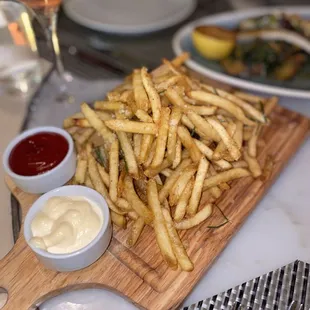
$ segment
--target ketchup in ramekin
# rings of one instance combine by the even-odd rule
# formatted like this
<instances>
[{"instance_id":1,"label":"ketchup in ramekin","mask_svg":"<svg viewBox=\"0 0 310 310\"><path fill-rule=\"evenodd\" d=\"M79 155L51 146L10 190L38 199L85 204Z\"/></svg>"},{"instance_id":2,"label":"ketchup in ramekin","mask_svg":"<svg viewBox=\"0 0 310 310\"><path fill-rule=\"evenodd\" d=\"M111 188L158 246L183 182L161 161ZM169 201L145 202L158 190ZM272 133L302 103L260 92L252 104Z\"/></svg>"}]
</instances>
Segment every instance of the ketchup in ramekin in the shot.
<instances>
[{"instance_id":1,"label":"ketchup in ramekin","mask_svg":"<svg viewBox=\"0 0 310 310\"><path fill-rule=\"evenodd\" d=\"M35 176L46 172L54 168L60 164L68 153L69 146L67 140L60 134L52 132L40 132L27 137L19 142L12 150L9 157L9 165L12 171L17 174L23 176Z\"/></svg>"}]
</instances>

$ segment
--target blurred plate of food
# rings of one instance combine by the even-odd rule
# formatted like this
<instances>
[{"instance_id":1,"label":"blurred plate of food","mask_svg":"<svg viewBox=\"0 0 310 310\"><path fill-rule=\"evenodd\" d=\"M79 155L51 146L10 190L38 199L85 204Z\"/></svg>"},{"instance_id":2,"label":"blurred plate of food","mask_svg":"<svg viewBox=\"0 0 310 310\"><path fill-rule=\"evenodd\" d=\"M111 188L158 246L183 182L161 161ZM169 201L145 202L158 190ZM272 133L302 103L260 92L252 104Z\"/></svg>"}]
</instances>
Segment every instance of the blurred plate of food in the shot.
<instances>
[{"instance_id":1,"label":"blurred plate of food","mask_svg":"<svg viewBox=\"0 0 310 310\"><path fill-rule=\"evenodd\" d=\"M144 1L136 0L92 0L91 5L87 1L81 0L68 0L64 2L64 10L69 17L76 22L86 27L96 30L110 33L127 34L142 34L160 30L174 25L186 19L194 10L196 6L196 0L162 0L154 1L148 0Z\"/></svg>"},{"instance_id":2,"label":"blurred plate of food","mask_svg":"<svg viewBox=\"0 0 310 310\"><path fill-rule=\"evenodd\" d=\"M202 18L186 25L177 32L173 39L173 50L177 55L183 52L191 52L191 58L186 62L189 67L209 77L232 86L271 94L291 97L310 98L310 56L308 47L310 46L310 6L283 7L265 7L233 12L229 12Z\"/></svg>"}]
</instances>

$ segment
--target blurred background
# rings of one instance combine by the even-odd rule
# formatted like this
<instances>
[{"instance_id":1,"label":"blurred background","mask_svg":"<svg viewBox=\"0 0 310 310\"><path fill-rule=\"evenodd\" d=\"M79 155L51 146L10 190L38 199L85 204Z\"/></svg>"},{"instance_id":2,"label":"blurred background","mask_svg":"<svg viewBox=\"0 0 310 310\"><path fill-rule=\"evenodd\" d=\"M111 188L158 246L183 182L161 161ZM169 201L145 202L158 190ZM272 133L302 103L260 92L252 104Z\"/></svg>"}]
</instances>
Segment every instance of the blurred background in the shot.
<instances>
[{"instance_id":1,"label":"blurred background","mask_svg":"<svg viewBox=\"0 0 310 310\"><path fill-rule=\"evenodd\" d=\"M191 16L178 25L154 33L141 35L128 36L111 35L89 29L79 25L67 17L62 9L59 11L59 21L58 25L59 39L64 62L66 69L81 77L99 79L121 74L123 70L130 73L131 68L137 66L144 65L151 69L157 65L163 57L170 58L174 56L171 46L171 40L174 33L183 25L200 17L214 14L222 12L265 6L292 5L304 5L309 4L309 0L215 0L198 0L196 9ZM39 42L42 46L40 53L43 57L52 60L52 56L47 48L43 36ZM98 65L103 68L99 72L90 72L94 65ZM113 68L106 66L109 62Z\"/></svg>"}]
</instances>

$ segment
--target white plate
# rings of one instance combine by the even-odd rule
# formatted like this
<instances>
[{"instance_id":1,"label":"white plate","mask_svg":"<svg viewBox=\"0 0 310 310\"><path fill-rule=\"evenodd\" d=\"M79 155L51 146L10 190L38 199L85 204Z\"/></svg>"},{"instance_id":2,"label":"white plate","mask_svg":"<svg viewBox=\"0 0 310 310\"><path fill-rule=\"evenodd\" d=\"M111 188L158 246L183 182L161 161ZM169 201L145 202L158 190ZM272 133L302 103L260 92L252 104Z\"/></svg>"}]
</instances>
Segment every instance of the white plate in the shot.
<instances>
[{"instance_id":1,"label":"white plate","mask_svg":"<svg viewBox=\"0 0 310 310\"><path fill-rule=\"evenodd\" d=\"M166 28L176 24L187 18L194 10L196 6L196 0L107 0L93 0L89 1L81 0L67 0L64 4L64 10L69 17L76 22L86 27L97 30L111 33L126 34L139 34L151 32Z\"/></svg>"},{"instance_id":2,"label":"white plate","mask_svg":"<svg viewBox=\"0 0 310 310\"><path fill-rule=\"evenodd\" d=\"M291 14L298 14L305 18L310 19L310 6L297 6L293 7L284 6L276 7L264 7L239 11L223 13L199 19L188 24L181 28L174 36L172 44L174 52L178 55L185 51L189 51L191 54L191 59L187 61L187 65L192 69L215 80L237 87L254 91L273 94L274 95L303 98L310 98L310 91L306 90L310 88L310 80L305 80L301 90L300 84L296 81L288 81L280 85L280 82L271 79L267 80L253 80L251 81L236 77L230 76L223 71L219 64L207 60L200 56L193 46L192 44L191 37L192 30L199 25L212 24L229 28L234 27L242 20L248 18L257 17L262 15L283 12Z\"/></svg>"}]
</instances>

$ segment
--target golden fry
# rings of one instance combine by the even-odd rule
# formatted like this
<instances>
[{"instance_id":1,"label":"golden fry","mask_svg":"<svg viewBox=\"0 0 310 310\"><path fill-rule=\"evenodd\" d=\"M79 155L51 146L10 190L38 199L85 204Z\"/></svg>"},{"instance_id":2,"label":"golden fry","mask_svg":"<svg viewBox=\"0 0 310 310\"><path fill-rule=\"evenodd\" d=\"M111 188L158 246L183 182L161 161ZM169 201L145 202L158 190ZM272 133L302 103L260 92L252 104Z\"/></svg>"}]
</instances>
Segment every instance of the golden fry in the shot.
<instances>
[{"instance_id":1,"label":"golden fry","mask_svg":"<svg viewBox=\"0 0 310 310\"><path fill-rule=\"evenodd\" d=\"M243 156L248 165L248 167L254 178L255 178L259 177L262 173L262 170L256 158L249 155L247 151L248 150L244 150Z\"/></svg>"},{"instance_id":2,"label":"golden fry","mask_svg":"<svg viewBox=\"0 0 310 310\"><path fill-rule=\"evenodd\" d=\"M220 97L214 94L208 93L204 91L198 91L190 91L188 94L190 97L201 102L214 105L220 108L224 109L230 113L245 124L252 126L256 123L252 121L246 117L242 109L241 108L230 101L226 99Z\"/></svg>"},{"instance_id":3,"label":"golden fry","mask_svg":"<svg viewBox=\"0 0 310 310\"><path fill-rule=\"evenodd\" d=\"M110 185L110 179L109 175L106 171L105 168L98 163L97 164L97 168L101 178L104 184L108 189Z\"/></svg>"},{"instance_id":4,"label":"golden fry","mask_svg":"<svg viewBox=\"0 0 310 310\"><path fill-rule=\"evenodd\" d=\"M161 82L156 85L155 84L156 91L160 93L164 91L169 87L173 86L183 80L184 80L184 77L180 75L176 75L178 76L173 76L169 78L168 78Z\"/></svg>"},{"instance_id":5,"label":"golden fry","mask_svg":"<svg viewBox=\"0 0 310 310\"><path fill-rule=\"evenodd\" d=\"M95 159L91 153L91 145L87 143L86 152L87 150L88 168L88 173L90 177L92 183L95 190L101 194L105 199L110 209L116 213L122 215L125 213L122 211L113 203L108 194L108 192L101 178L97 168L97 164Z\"/></svg>"},{"instance_id":6,"label":"golden fry","mask_svg":"<svg viewBox=\"0 0 310 310\"><path fill-rule=\"evenodd\" d=\"M129 203L128 201L123 198L117 198L117 201L116 199L115 203L120 209L126 211L124 212L128 212L133 211L132 207Z\"/></svg>"},{"instance_id":7,"label":"golden fry","mask_svg":"<svg viewBox=\"0 0 310 310\"><path fill-rule=\"evenodd\" d=\"M143 218L146 223L151 223L153 219L153 215L150 209L148 209L146 205L142 202L136 193L134 188L132 179L128 174L125 178L124 188L125 192L125 197L131 205L133 209L139 216Z\"/></svg>"},{"instance_id":8,"label":"golden fry","mask_svg":"<svg viewBox=\"0 0 310 310\"><path fill-rule=\"evenodd\" d=\"M148 154L148 158L146 160L143 165L146 170L147 167L148 169L151 164L153 160L155 153L156 145L156 141L154 141L152 145Z\"/></svg>"},{"instance_id":9,"label":"golden fry","mask_svg":"<svg viewBox=\"0 0 310 310\"><path fill-rule=\"evenodd\" d=\"M202 157L202 154L199 149L195 143L188 130L183 126L179 126L177 132L180 139L185 148L187 149L193 162L199 162L201 157Z\"/></svg>"},{"instance_id":10,"label":"golden fry","mask_svg":"<svg viewBox=\"0 0 310 310\"><path fill-rule=\"evenodd\" d=\"M173 107L172 110L170 117L169 124L169 128L167 146L167 158L172 162L175 160L177 139L177 130L182 114L180 109L176 107Z\"/></svg>"},{"instance_id":11,"label":"golden fry","mask_svg":"<svg viewBox=\"0 0 310 310\"><path fill-rule=\"evenodd\" d=\"M249 171L243 168L234 168L229 170L221 172L216 175L210 177L205 180L203 190L205 190L218 185L224 182L226 182L239 178L246 177L251 175Z\"/></svg>"},{"instance_id":12,"label":"golden fry","mask_svg":"<svg viewBox=\"0 0 310 310\"><path fill-rule=\"evenodd\" d=\"M189 159L184 159L179 165L173 172L170 177L167 178L165 183L162 189L160 190L159 195L159 199L161 203L168 197L170 191L178 179L179 177L188 166L192 163L191 159L187 158Z\"/></svg>"},{"instance_id":13,"label":"golden fry","mask_svg":"<svg viewBox=\"0 0 310 310\"><path fill-rule=\"evenodd\" d=\"M186 213L186 211L188 204L189 200L191 196L194 183L194 178L192 178L188 183L186 186L186 187L182 193L178 202L176 206L174 216L174 220L177 222L181 221L184 217Z\"/></svg>"},{"instance_id":14,"label":"golden fry","mask_svg":"<svg viewBox=\"0 0 310 310\"><path fill-rule=\"evenodd\" d=\"M110 180L109 187L109 194L112 201L115 202L117 201L118 191L118 187L119 167L119 144L118 140L115 140L111 145L110 151L109 166L109 182Z\"/></svg>"},{"instance_id":15,"label":"golden fry","mask_svg":"<svg viewBox=\"0 0 310 310\"><path fill-rule=\"evenodd\" d=\"M240 160L232 163L233 168L248 168L248 166L247 162L243 160Z\"/></svg>"},{"instance_id":16,"label":"golden fry","mask_svg":"<svg viewBox=\"0 0 310 310\"><path fill-rule=\"evenodd\" d=\"M202 157L199 164L192 192L187 210L187 214L191 216L192 216L197 213L202 193L204 179L205 179L209 166L209 162L203 157Z\"/></svg>"},{"instance_id":17,"label":"golden fry","mask_svg":"<svg viewBox=\"0 0 310 310\"><path fill-rule=\"evenodd\" d=\"M95 109L98 110L116 111L118 111L126 108L126 106L124 103L117 101L95 101L94 106Z\"/></svg>"},{"instance_id":18,"label":"golden fry","mask_svg":"<svg viewBox=\"0 0 310 310\"><path fill-rule=\"evenodd\" d=\"M221 196L222 192L222 190L217 186L215 186L208 189L208 190L212 196L216 199L217 199Z\"/></svg>"},{"instance_id":19,"label":"golden fry","mask_svg":"<svg viewBox=\"0 0 310 310\"><path fill-rule=\"evenodd\" d=\"M217 121L213 119L209 118L207 120L210 125L217 131L220 136L222 140L226 146L230 154L234 160L238 160L240 158L241 154L235 141L229 135L223 126Z\"/></svg>"},{"instance_id":20,"label":"golden fry","mask_svg":"<svg viewBox=\"0 0 310 310\"><path fill-rule=\"evenodd\" d=\"M260 123L265 123L266 121L264 114L260 111L255 108L250 104L234 95L223 90L222 89L214 88L211 86L206 85L201 83L201 87L208 90L213 93L214 93L220 96L220 97L228 100L235 104L244 110L246 114L257 121L262 122Z\"/></svg>"},{"instance_id":21,"label":"golden fry","mask_svg":"<svg viewBox=\"0 0 310 310\"><path fill-rule=\"evenodd\" d=\"M265 102L264 107L264 112L266 116L270 115L270 114L272 111L277 105L279 99L277 98L279 97L270 97L272 98L268 98Z\"/></svg>"},{"instance_id":22,"label":"golden fry","mask_svg":"<svg viewBox=\"0 0 310 310\"><path fill-rule=\"evenodd\" d=\"M85 117L89 122L92 127L97 131L98 131L101 136L110 144L116 139L115 135L110 131L104 123L98 116L95 111L90 108L86 103L82 103L81 105L81 109Z\"/></svg>"},{"instance_id":23,"label":"golden fry","mask_svg":"<svg viewBox=\"0 0 310 310\"><path fill-rule=\"evenodd\" d=\"M154 168L151 167L146 169L144 172L144 173L147 177L152 178L162 171L163 170L171 166L171 163L166 159L164 159L162 163L158 166Z\"/></svg>"},{"instance_id":24,"label":"golden fry","mask_svg":"<svg viewBox=\"0 0 310 310\"><path fill-rule=\"evenodd\" d=\"M126 229L127 225L127 221L125 217L125 216L119 214L114 212L115 211L111 211L110 213L112 222L119 227L123 229Z\"/></svg>"},{"instance_id":25,"label":"golden fry","mask_svg":"<svg viewBox=\"0 0 310 310\"><path fill-rule=\"evenodd\" d=\"M144 66L141 70L141 76L143 84L144 87L149 99L152 111L153 119L155 123L158 123L160 119L161 108L161 104L159 95L156 90L154 86L150 76L147 71L147 70Z\"/></svg>"},{"instance_id":26,"label":"golden fry","mask_svg":"<svg viewBox=\"0 0 310 310\"><path fill-rule=\"evenodd\" d=\"M172 168L174 169L180 164L182 157L181 159L182 148L182 144L180 139L178 137L177 140L175 148L175 156L172 164Z\"/></svg>"},{"instance_id":27,"label":"golden fry","mask_svg":"<svg viewBox=\"0 0 310 310\"><path fill-rule=\"evenodd\" d=\"M252 157L256 157L257 155L257 142L259 134L260 134L261 126L257 126L259 125L255 126L253 132L252 130L252 135L248 141L248 154Z\"/></svg>"},{"instance_id":28,"label":"golden fry","mask_svg":"<svg viewBox=\"0 0 310 310\"><path fill-rule=\"evenodd\" d=\"M217 142L218 142L222 139L221 138L217 132L205 119L196 113L192 111L189 111L186 113L191 122L193 123L195 131L203 138L207 139L211 139Z\"/></svg>"},{"instance_id":29,"label":"golden fry","mask_svg":"<svg viewBox=\"0 0 310 310\"><path fill-rule=\"evenodd\" d=\"M75 175L74 177L76 182L79 184L84 184L87 172L87 160L80 157L78 157L77 161L77 165Z\"/></svg>"},{"instance_id":30,"label":"golden fry","mask_svg":"<svg viewBox=\"0 0 310 310\"><path fill-rule=\"evenodd\" d=\"M115 131L119 131L135 133L148 134L153 134L153 135L157 134L157 126L153 123L146 123L127 120L107 120L109 121L105 121L106 126L111 129Z\"/></svg>"},{"instance_id":31,"label":"golden fry","mask_svg":"<svg viewBox=\"0 0 310 310\"><path fill-rule=\"evenodd\" d=\"M133 73L133 82L132 80L134 95L136 106L138 110L140 109L147 112L150 105L148 97L143 85L141 74L141 70L136 69Z\"/></svg>"},{"instance_id":32,"label":"golden fry","mask_svg":"<svg viewBox=\"0 0 310 310\"><path fill-rule=\"evenodd\" d=\"M252 94L246 93L239 91L235 91L234 94L236 96L251 103L258 103L266 101L264 97L257 96Z\"/></svg>"},{"instance_id":33,"label":"golden fry","mask_svg":"<svg viewBox=\"0 0 310 310\"><path fill-rule=\"evenodd\" d=\"M194 267L194 266L187 254L187 253L177 232L175 228L170 214L168 210L164 209L162 209L163 216L165 220L166 226L171 243L173 251L182 270L187 271L192 271Z\"/></svg>"},{"instance_id":34,"label":"golden fry","mask_svg":"<svg viewBox=\"0 0 310 310\"><path fill-rule=\"evenodd\" d=\"M198 225L207 219L212 213L212 205L210 204L205 205L200 211L196 213L193 217L185 219L183 221L176 223L175 224L175 228L179 230L184 230L189 229Z\"/></svg>"},{"instance_id":35,"label":"golden fry","mask_svg":"<svg viewBox=\"0 0 310 310\"><path fill-rule=\"evenodd\" d=\"M122 150L125 157L125 160L128 171L128 173L134 177L138 177L139 174L138 167L135 156L134 157L134 152L131 145L127 135L125 132L117 132L117 134L121 147Z\"/></svg>"},{"instance_id":36,"label":"golden fry","mask_svg":"<svg viewBox=\"0 0 310 310\"><path fill-rule=\"evenodd\" d=\"M149 123L153 122L153 120L151 116L146 112L140 109L138 109L135 113L136 117L142 122Z\"/></svg>"},{"instance_id":37,"label":"golden fry","mask_svg":"<svg viewBox=\"0 0 310 310\"><path fill-rule=\"evenodd\" d=\"M226 170L231 168L233 166L227 161L222 159L218 160L213 160L213 150L206 145L202 142L196 139L194 139L195 144L196 144L199 149L209 160L213 162L223 170Z\"/></svg>"},{"instance_id":38,"label":"golden fry","mask_svg":"<svg viewBox=\"0 0 310 310\"><path fill-rule=\"evenodd\" d=\"M214 160L218 160L224 157L223 155L224 155L227 149L226 143L225 143L223 139L218 143L218 144L215 150L214 149L213 158ZM226 129L227 133L232 139L233 140L234 133L236 129L236 127L235 123L229 123L225 129ZM234 160L233 158L231 161ZM237 144L236 145L237 147Z\"/></svg>"},{"instance_id":39,"label":"golden fry","mask_svg":"<svg viewBox=\"0 0 310 310\"><path fill-rule=\"evenodd\" d=\"M197 170L197 168L196 164L191 164L193 165L188 166L179 177L172 188L170 193L169 196L169 202L170 206L172 206L176 205L179 200L182 193L185 189L188 183L192 177L193 177Z\"/></svg>"},{"instance_id":40,"label":"golden fry","mask_svg":"<svg viewBox=\"0 0 310 310\"><path fill-rule=\"evenodd\" d=\"M169 125L170 108L162 108L161 112L161 116L160 118L158 136L156 140L156 147L154 157L151 166L152 167L154 168L160 165L163 161L165 153L168 135Z\"/></svg>"},{"instance_id":41,"label":"golden fry","mask_svg":"<svg viewBox=\"0 0 310 310\"><path fill-rule=\"evenodd\" d=\"M136 220L135 220L132 226L127 239L127 245L130 247L135 245L138 239L142 232L145 225L144 220L142 217L140 217Z\"/></svg>"},{"instance_id":42,"label":"golden fry","mask_svg":"<svg viewBox=\"0 0 310 310\"><path fill-rule=\"evenodd\" d=\"M139 159L138 157L139 163L143 163L147 160L152 144L154 139L154 135L143 135L141 143L140 154Z\"/></svg>"},{"instance_id":43,"label":"golden fry","mask_svg":"<svg viewBox=\"0 0 310 310\"><path fill-rule=\"evenodd\" d=\"M133 139L133 147L135 158L136 156L137 160L140 154L141 146L142 135L140 134L134 134Z\"/></svg>"},{"instance_id":44,"label":"golden fry","mask_svg":"<svg viewBox=\"0 0 310 310\"><path fill-rule=\"evenodd\" d=\"M149 180L147 187L147 193L148 203L152 210L154 215L154 219L153 223L157 242L164 259L168 265L173 269L176 269L178 264L177 260L173 251L171 243L164 218L162 213L162 209L159 201L158 194L157 186L155 180Z\"/></svg>"},{"instance_id":45,"label":"golden fry","mask_svg":"<svg viewBox=\"0 0 310 310\"><path fill-rule=\"evenodd\" d=\"M173 170L169 168L164 168L166 169L163 169L160 173L166 177L169 177L173 172Z\"/></svg>"}]
</instances>

